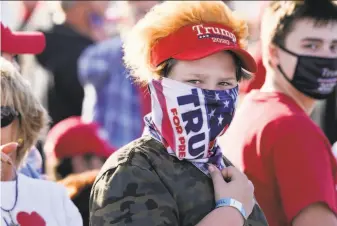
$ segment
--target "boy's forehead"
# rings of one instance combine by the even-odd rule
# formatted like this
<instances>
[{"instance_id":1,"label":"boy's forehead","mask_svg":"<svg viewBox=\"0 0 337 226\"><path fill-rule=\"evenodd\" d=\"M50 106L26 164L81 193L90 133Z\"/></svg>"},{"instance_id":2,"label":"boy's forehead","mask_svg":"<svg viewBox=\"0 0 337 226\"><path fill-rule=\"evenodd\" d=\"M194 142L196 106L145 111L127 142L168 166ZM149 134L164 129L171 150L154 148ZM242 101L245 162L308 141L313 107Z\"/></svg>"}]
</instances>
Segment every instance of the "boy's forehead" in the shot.
<instances>
[{"instance_id":1,"label":"boy's forehead","mask_svg":"<svg viewBox=\"0 0 337 226\"><path fill-rule=\"evenodd\" d=\"M337 21L335 22L318 22L312 19L300 19L293 24L292 29L287 38L299 40L302 40L310 38L311 39L319 39L323 41L330 42L337 40Z\"/></svg>"}]
</instances>

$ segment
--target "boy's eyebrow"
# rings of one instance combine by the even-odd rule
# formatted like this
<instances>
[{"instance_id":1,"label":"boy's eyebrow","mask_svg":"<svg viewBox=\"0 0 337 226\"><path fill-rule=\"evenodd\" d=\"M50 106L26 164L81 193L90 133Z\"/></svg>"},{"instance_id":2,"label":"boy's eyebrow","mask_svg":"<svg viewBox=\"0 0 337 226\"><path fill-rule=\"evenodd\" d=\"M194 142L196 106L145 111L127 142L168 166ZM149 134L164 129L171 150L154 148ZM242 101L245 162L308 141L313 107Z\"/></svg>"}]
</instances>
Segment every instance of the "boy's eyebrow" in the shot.
<instances>
[{"instance_id":1,"label":"boy's eyebrow","mask_svg":"<svg viewBox=\"0 0 337 226\"><path fill-rule=\"evenodd\" d=\"M193 75L197 77L198 78L200 78L206 76L206 77L209 75L197 73L189 73L189 75ZM226 77L222 78L222 80L226 81L236 79L236 77Z\"/></svg>"},{"instance_id":2,"label":"boy's eyebrow","mask_svg":"<svg viewBox=\"0 0 337 226\"><path fill-rule=\"evenodd\" d=\"M322 42L325 40L318 38L312 38L308 37L303 39L300 41L315 42ZM337 39L335 39L331 41L333 42L331 43L336 44L337 43Z\"/></svg>"},{"instance_id":3,"label":"boy's eyebrow","mask_svg":"<svg viewBox=\"0 0 337 226\"><path fill-rule=\"evenodd\" d=\"M308 37L301 40L302 41L317 42L323 42L323 39L317 38L312 38Z\"/></svg>"}]
</instances>

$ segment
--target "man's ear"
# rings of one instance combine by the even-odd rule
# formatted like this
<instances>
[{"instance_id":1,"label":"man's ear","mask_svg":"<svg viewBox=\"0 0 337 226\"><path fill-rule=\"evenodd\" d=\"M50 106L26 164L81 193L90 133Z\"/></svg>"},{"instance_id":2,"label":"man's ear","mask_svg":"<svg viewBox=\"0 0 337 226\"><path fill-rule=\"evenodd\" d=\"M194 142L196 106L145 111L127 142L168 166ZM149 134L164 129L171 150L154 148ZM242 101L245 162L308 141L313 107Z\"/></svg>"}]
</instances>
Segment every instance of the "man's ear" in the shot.
<instances>
[{"instance_id":1,"label":"man's ear","mask_svg":"<svg viewBox=\"0 0 337 226\"><path fill-rule=\"evenodd\" d=\"M276 65L279 65L279 51L278 47L274 44L270 44L268 47L267 52L268 50L268 64L272 67L274 68L278 66Z\"/></svg>"}]
</instances>

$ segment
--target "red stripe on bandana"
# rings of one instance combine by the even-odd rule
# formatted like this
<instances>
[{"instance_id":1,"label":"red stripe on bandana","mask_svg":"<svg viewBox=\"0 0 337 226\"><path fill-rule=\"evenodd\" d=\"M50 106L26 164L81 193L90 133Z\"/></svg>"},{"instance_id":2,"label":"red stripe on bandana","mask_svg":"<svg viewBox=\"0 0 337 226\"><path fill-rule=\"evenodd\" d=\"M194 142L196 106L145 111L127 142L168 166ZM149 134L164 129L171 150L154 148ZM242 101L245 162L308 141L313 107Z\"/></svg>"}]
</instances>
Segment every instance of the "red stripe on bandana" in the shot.
<instances>
[{"instance_id":1,"label":"red stripe on bandana","mask_svg":"<svg viewBox=\"0 0 337 226\"><path fill-rule=\"evenodd\" d=\"M160 103L163 115L161 129L160 133L161 133L163 137L171 148L174 150L175 150L175 138L173 130L173 128L171 125L170 119L168 114L167 103L166 105L166 100L163 93L163 86L161 85L162 81L159 82L161 83L153 83L154 89L155 87L157 97L159 102Z\"/></svg>"}]
</instances>

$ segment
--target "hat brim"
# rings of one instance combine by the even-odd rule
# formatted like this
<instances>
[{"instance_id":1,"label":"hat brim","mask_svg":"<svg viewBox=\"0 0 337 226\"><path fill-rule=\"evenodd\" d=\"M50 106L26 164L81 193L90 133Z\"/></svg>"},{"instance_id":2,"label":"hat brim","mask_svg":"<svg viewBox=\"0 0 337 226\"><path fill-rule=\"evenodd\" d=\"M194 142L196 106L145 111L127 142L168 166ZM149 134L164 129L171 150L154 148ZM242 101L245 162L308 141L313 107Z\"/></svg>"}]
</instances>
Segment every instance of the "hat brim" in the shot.
<instances>
[{"instance_id":1,"label":"hat brim","mask_svg":"<svg viewBox=\"0 0 337 226\"><path fill-rule=\"evenodd\" d=\"M2 51L7 53L14 54L37 54L42 53L46 45L45 35L41 32L13 32L12 35L6 44L7 45L2 47Z\"/></svg>"},{"instance_id":2,"label":"hat brim","mask_svg":"<svg viewBox=\"0 0 337 226\"><path fill-rule=\"evenodd\" d=\"M183 52L173 55L172 58L179 60L196 60L201 59L221 51L231 51L238 56L238 57L241 61L245 70L251 73L256 73L257 71L257 66L255 61L253 57L246 51L238 47L219 45L213 46L213 48L209 48L211 47L204 45L206 46L196 48L192 48Z\"/></svg>"}]
</instances>

